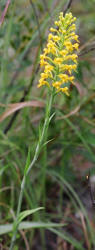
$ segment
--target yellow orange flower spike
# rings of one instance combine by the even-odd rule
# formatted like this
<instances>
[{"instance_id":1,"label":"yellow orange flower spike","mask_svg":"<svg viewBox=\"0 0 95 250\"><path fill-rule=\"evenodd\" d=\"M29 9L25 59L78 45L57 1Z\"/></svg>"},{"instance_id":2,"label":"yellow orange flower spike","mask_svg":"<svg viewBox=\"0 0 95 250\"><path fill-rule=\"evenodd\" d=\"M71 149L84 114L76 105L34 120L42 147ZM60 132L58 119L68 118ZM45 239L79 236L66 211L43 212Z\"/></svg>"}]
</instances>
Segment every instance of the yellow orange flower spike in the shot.
<instances>
[{"instance_id":1,"label":"yellow orange flower spike","mask_svg":"<svg viewBox=\"0 0 95 250\"><path fill-rule=\"evenodd\" d=\"M77 57L76 51L78 50L79 44L78 35L75 34L76 26L74 22L75 22L76 18L72 16L72 13L67 13L64 18L62 11L59 16L59 20L55 22L55 26L56 24L57 28L50 28L51 33L49 33L48 38L48 40L46 48L45 47L44 52L40 57L40 66L43 67L43 73L41 73L41 75L38 86L39 87L46 85L51 88L52 87L53 89L53 87L59 92L63 92L67 95L69 95L69 87L70 83L74 84L74 76L72 76L73 72L76 71L77 65Z\"/></svg>"}]
</instances>

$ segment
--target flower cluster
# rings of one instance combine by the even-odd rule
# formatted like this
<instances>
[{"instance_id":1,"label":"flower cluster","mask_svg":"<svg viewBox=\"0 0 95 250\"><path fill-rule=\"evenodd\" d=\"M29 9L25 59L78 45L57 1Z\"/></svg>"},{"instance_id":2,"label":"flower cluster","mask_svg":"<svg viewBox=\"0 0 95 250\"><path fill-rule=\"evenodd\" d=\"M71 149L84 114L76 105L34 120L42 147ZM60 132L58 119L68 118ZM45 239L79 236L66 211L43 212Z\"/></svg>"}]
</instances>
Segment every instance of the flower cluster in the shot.
<instances>
[{"instance_id":1,"label":"flower cluster","mask_svg":"<svg viewBox=\"0 0 95 250\"><path fill-rule=\"evenodd\" d=\"M56 88L58 92L61 91L68 95L69 93L69 87L72 82L73 85L74 80L74 76L72 75L73 71L76 71L77 65L77 57L76 50L78 50L79 44L78 35L75 34L76 26L74 23L76 19L76 18L72 16L72 13L67 13L64 18L62 11L59 16L59 20L55 22L55 26L56 24L57 28L50 28L51 33L49 33L48 38L48 42L46 48L44 48L44 52L40 57L40 66L45 68L43 73L41 73L41 77L39 81L38 87L45 85L49 86L47 87L52 87Z\"/></svg>"}]
</instances>

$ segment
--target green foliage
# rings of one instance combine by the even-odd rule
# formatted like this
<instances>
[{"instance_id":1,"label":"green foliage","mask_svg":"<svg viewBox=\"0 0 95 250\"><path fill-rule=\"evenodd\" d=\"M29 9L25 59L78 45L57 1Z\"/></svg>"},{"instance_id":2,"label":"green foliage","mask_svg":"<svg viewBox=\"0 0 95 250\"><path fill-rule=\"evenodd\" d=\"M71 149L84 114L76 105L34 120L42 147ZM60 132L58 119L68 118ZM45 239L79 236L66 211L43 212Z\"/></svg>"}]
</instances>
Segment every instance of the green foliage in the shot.
<instances>
[{"instance_id":1,"label":"green foliage","mask_svg":"<svg viewBox=\"0 0 95 250\"><path fill-rule=\"evenodd\" d=\"M77 18L77 29L80 39L80 46L78 66L76 74L75 86L71 87L71 93L69 98L61 94L56 95L54 102L51 108L51 112L47 127L49 124L49 129L44 136L40 154L38 158L26 179L26 184L24 190L24 196L20 216L19 232L17 236L16 248L24 250L26 246L21 230L24 230L26 238L30 247L37 248L38 243L41 249L51 248L56 242L56 248L59 248L58 242L61 240L63 248L66 242L67 249L71 245L76 249L94 249L95 245L94 235L95 221L94 214L92 210L91 199L86 181L86 176L90 171L94 176L95 170L95 68L95 6L95 0L79 0L76 5L72 0L71 10ZM38 89L37 84L40 76L39 59L40 54L45 45L49 29L60 12L66 7L67 1L43 0L39 0L33 1L36 13L29 1L17 0L11 2L4 19L4 21L0 28L0 207L0 233L3 237L0 241L1 247L9 248L10 242L12 236L13 222L15 218L23 175L26 175L34 156L37 144L40 140L45 116L45 108L47 97L47 88ZM18 111L12 113L1 120L2 116L13 109L12 103L16 105L21 102L25 102L26 106ZM0 17L4 9L7 0L0 0ZM37 106L27 106L27 102L35 101ZM47 247L47 239L51 239ZM40 211L39 207L44 207L44 209ZM31 214L33 211L32 220L31 222ZM83 217L79 216L81 211ZM49 104L47 102L47 111ZM20 221L25 218L25 221ZM35 214L35 207L37 211ZM85 226L83 228L83 221Z\"/></svg>"},{"instance_id":2,"label":"green foliage","mask_svg":"<svg viewBox=\"0 0 95 250\"><path fill-rule=\"evenodd\" d=\"M41 222L34 222L26 221L28 222L24 221L20 223L19 226L19 230L23 230L24 228L24 230L36 228L47 228L45 229L49 228L47 229L54 228L61 227L65 226L65 224L53 223L49 223L51 222L46 223L39 221ZM3 234L11 232L13 227L13 224L7 224L5 225L1 225L0 228L0 235L4 235Z\"/></svg>"}]
</instances>

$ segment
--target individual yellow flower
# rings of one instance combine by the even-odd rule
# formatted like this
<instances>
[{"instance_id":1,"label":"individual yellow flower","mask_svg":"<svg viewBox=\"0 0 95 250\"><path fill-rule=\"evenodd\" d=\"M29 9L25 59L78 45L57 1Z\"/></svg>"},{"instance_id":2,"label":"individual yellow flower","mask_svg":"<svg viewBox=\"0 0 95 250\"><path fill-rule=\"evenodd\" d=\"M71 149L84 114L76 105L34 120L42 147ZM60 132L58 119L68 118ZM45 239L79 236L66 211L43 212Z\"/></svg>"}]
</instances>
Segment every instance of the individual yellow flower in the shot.
<instances>
[{"instance_id":1,"label":"individual yellow flower","mask_svg":"<svg viewBox=\"0 0 95 250\"><path fill-rule=\"evenodd\" d=\"M43 73L41 73L41 77L39 81L38 87L40 87L44 85L47 85L50 89L55 88L59 93L60 91L68 95L69 93L69 89L70 83L73 84L74 82L74 77L72 74L75 70L76 72L77 65L77 61L78 55L77 57L76 51L78 50L79 44L78 35L75 34L76 26L74 22L75 22L76 18L72 16L72 13L67 13L63 18L63 13L61 12L59 16L59 20L55 22L55 26L56 24L57 28L50 28L51 33L48 36L48 40L46 48L45 48L43 53L40 57L40 66L43 67Z\"/></svg>"},{"instance_id":2,"label":"individual yellow flower","mask_svg":"<svg viewBox=\"0 0 95 250\"><path fill-rule=\"evenodd\" d=\"M55 57L54 59L54 63L57 64L62 64L63 60L63 58L61 57Z\"/></svg>"},{"instance_id":3,"label":"individual yellow flower","mask_svg":"<svg viewBox=\"0 0 95 250\"><path fill-rule=\"evenodd\" d=\"M68 53L69 52L65 49L60 51L59 50L59 54L62 56L66 56Z\"/></svg>"},{"instance_id":4,"label":"individual yellow flower","mask_svg":"<svg viewBox=\"0 0 95 250\"><path fill-rule=\"evenodd\" d=\"M77 51L79 47L79 46L78 42L77 44L76 42L74 45L73 43L73 49L74 47Z\"/></svg>"}]
</instances>

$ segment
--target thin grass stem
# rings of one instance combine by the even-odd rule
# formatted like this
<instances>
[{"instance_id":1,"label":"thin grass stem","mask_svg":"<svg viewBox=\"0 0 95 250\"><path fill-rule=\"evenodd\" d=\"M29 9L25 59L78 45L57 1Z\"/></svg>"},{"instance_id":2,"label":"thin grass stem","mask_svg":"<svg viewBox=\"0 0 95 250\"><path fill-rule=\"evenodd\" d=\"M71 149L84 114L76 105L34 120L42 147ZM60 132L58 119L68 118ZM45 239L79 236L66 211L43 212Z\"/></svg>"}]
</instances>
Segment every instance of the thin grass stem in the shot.
<instances>
[{"instance_id":1,"label":"thin grass stem","mask_svg":"<svg viewBox=\"0 0 95 250\"><path fill-rule=\"evenodd\" d=\"M47 104L46 113L46 114L44 123L41 135L40 135L38 144L37 145L35 152L34 157L26 172L23 177L21 184L21 188L18 202L17 212L16 219L14 223L13 232L13 236L11 242L10 248L8 249L13 250L14 245L16 238L18 227L19 225L18 220L21 209L22 202L23 198L24 189L26 182L26 178L27 176L30 172L32 168L37 160L43 144L45 135L48 129L50 119L50 115L51 109L53 99L53 95L52 93L49 101Z\"/></svg>"}]
</instances>

